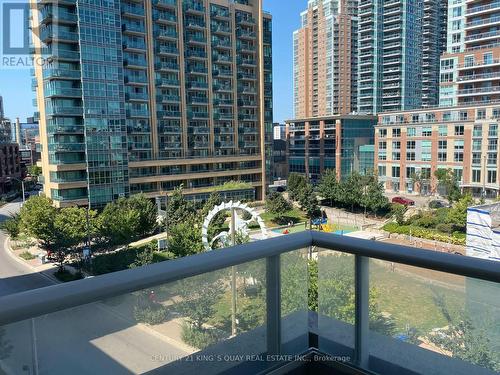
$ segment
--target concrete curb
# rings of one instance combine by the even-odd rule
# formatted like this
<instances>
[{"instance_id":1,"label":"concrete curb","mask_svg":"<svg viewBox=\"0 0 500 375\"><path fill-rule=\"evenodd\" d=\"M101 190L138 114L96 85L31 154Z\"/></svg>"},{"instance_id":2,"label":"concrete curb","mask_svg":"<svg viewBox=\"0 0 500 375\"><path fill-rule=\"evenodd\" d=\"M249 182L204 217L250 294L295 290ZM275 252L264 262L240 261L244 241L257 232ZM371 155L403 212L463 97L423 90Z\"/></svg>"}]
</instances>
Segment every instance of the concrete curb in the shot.
<instances>
[{"instance_id":1,"label":"concrete curb","mask_svg":"<svg viewBox=\"0 0 500 375\"><path fill-rule=\"evenodd\" d=\"M57 284L61 282L55 278L43 272L45 271L52 270L50 269L42 270L38 270L33 266L24 261L15 255L13 250L10 244L10 237L6 235L6 238L4 242L4 250L10 258L14 260L18 263L22 265L27 269L44 277L52 282Z\"/></svg>"}]
</instances>

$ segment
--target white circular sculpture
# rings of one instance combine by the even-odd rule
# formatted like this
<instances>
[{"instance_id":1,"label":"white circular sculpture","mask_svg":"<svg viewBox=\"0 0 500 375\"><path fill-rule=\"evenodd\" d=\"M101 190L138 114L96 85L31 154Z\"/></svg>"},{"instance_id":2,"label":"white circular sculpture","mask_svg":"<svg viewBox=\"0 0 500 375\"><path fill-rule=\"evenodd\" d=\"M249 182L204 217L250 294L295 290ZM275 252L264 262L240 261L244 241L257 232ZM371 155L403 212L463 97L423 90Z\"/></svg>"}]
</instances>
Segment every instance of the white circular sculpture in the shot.
<instances>
[{"instance_id":1,"label":"white circular sculpture","mask_svg":"<svg viewBox=\"0 0 500 375\"><path fill-rule=\"evenodd\" d=\"M261 234L263 239L267 239L267 231L264 222L258 213L252 208L243 203L230 201L231 202L223 203L214 207L208 214L203 223L202 230L202 241L205 248L208 251L212 250L212 245L218 240L226 244L230 241L231 235L233 229L230 223L230 232L224 231L215 236L209 243L208 238L208 230L210 223L217 214L223 211L228 210L234 212L235 217L234 220L235 224L234 233L240 233L244 235L249 235L249 225L252 221L256 221L260 228ZM246 212L252 216L249 220L245 220L236 213L236 209Z\"/></svg>"}]
</instances>

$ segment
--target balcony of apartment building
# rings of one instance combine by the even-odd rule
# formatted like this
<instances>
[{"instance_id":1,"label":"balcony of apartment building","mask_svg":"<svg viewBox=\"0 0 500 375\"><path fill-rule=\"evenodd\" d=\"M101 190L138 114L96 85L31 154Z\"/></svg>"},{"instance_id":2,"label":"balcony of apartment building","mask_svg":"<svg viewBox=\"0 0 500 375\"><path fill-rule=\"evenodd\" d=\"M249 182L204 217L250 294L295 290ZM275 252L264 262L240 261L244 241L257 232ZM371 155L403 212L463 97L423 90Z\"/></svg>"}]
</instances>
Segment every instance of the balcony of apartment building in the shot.
<instances>
[{"instance_id":1,"label":"balcony of apartment building","mask_svg":"<svg viewBox=\"0 0 500 375\"><path fill-rule=\"evenodd\" d=\"M484 3L476 4L467 7L465 14L468 16L473 15L485 15L491 12L497 12L500 7L500 2L498 1L492 1L492 2L485 4Z\"/></svg>"},{"instance_id":2,"label":"balcony of apartment building","mask_svg":"<svg viewBox=\"0 0 500 375\"><path fill-rule=\"evenodd\" d=\"M290 374L428 374L485 375L494 374L493 370L470 362L481 349L474 345L469 349L473 358L463 359L448 350L437 351L430 343L409 335L390 336L382 323L389 315L379 313L374 303L372 290L377 290L378 307L403 313L420 298L422 278L436 277L460 285L441 299L452 298L459 314L473 314L472 324L486 327L497 319L500 275L498 262L318 232L306 232L288 235L77 281L0 297L0 324L4 342L1 366L14 373L29 372L65 373L68 368L92 373L189 374ZM200 349L184 344L180 338L170 337L182 319L194 331L204 332L212 337L211 343ZM166 311L165 323L153 325L137 324L133 312L145 311L152 306ZM462 336L450 334L449 327L432 334L461 348ZM54 191L54 199L73 199L87 191L77 189L71 192ZM225 314L214 318L214 306L221 300L227 301ZM312 285L317 285L317 307L308 305ZM203 188L210 181L200 179L188 182L188 188ZM396 291L407 295L404 304L392 296ZM425 309L424 323L431 326L433 322ZM317 264L317 269L311 273L310 262ZM164 182L162 188L170 188L171 182ZM438 294L443 285L433 285ZM487 335L499 334L494 328ZM97 313L100 319L88 319ZM423 305L414 308L429 308Z\"/></svg>"}]
</instances>

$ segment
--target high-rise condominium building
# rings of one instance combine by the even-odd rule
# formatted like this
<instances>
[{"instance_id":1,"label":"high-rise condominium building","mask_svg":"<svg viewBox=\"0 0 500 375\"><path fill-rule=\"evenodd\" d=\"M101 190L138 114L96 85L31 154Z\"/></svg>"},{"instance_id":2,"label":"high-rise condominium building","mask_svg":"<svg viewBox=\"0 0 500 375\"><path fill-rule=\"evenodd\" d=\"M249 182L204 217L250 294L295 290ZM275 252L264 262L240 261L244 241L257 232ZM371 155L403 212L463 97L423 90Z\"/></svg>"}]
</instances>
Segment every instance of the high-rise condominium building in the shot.
<instances>
[{"instance_id":1,"label":"high-rise condominium building","mask_svg":"<svg viewBox=\"0 0 500 375\"><path fill-rule=\"evenodd\" d=\"M357 2L350 0L308 0L308 10L301 13L301 28L294 32L293 40L294 44L294 118L301 118L347 114L356 108L356 80L357 6Z\"/></svg>"},{"instance_id":2,"label":"high-rise condominium building","mask_svg":"<svg viewBox=\"0 0 500 375\"><path fill-rule=\"evenodd\" d=\"M262 11L262 0L93 0L33 1L40 12L33 12L32 28L39 39L34 41L36 53L48 58L45 65L36 67L37 98L40 115L44 193L60 205L89 203L93 207L102 205L119 197L141 192L151 195L164 194L183 184L186 194L199 199L205 197L218 185L231 181L239 181L240 190L226 193L233 199L262 199L270 164L266 162L265 145L272 140L271 16Z\"/></svg>"},{"instance_id":3,"label":"high-rise condominium building","mask_svg":"<svg viewBox=\"0 0 500 375\"><path fill-rule=\"evenodd\" d=\"M447 53L442 56L441 61L440 94L440 105L444 106L487 103L495 102L500 100L500 2L493 0L470 0L450 3L448 22L449 26L449 33Z\"/></svg>"},{"instance_id":4,"label":"high-rise condominium building","mask_svg":"<svg viewBox=\"0 0 500 375\"><path fill-rule=\"evenodd\" d=\"M439 80L439 56L445 45L445 23L446 2L442 0L362 0L359 2L358 51L358 112L363 113L376 113L385 111L413 109L437 104L438 100L437 84Z\"/></svg>"}]
</instances>

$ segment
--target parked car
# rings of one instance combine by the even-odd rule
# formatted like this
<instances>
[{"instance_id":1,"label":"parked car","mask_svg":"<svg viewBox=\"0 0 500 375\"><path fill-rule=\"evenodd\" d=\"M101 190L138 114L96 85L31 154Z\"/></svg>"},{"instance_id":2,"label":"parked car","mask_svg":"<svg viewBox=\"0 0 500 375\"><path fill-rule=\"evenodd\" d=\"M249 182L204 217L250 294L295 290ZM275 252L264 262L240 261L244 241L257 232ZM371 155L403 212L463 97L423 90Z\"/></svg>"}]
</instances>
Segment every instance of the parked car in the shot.
<instances>
[{"instance_id":1,"label":"parked car","mask_svg":"<svg viewBox=\"0 0 500 375\"><path fill-rule=\"evenodd\" d=\"M439 200L434 200L429 203L429 208L434 209L442 208L447 207L448 207L448 205L445 201Z\"/></svg>"},{"instance_id":2,"label":"parked car","mask_svg":"<svg viewBox=\"0 0 500 375\"><path fill-rule=\"evenodd\" d=\"M412 200L407 198L401 197L395 197L392 199L392 203L396 203L401 204L405 206L414 206L415 204L416 203Z\"/></svg>"}]
</instances>

